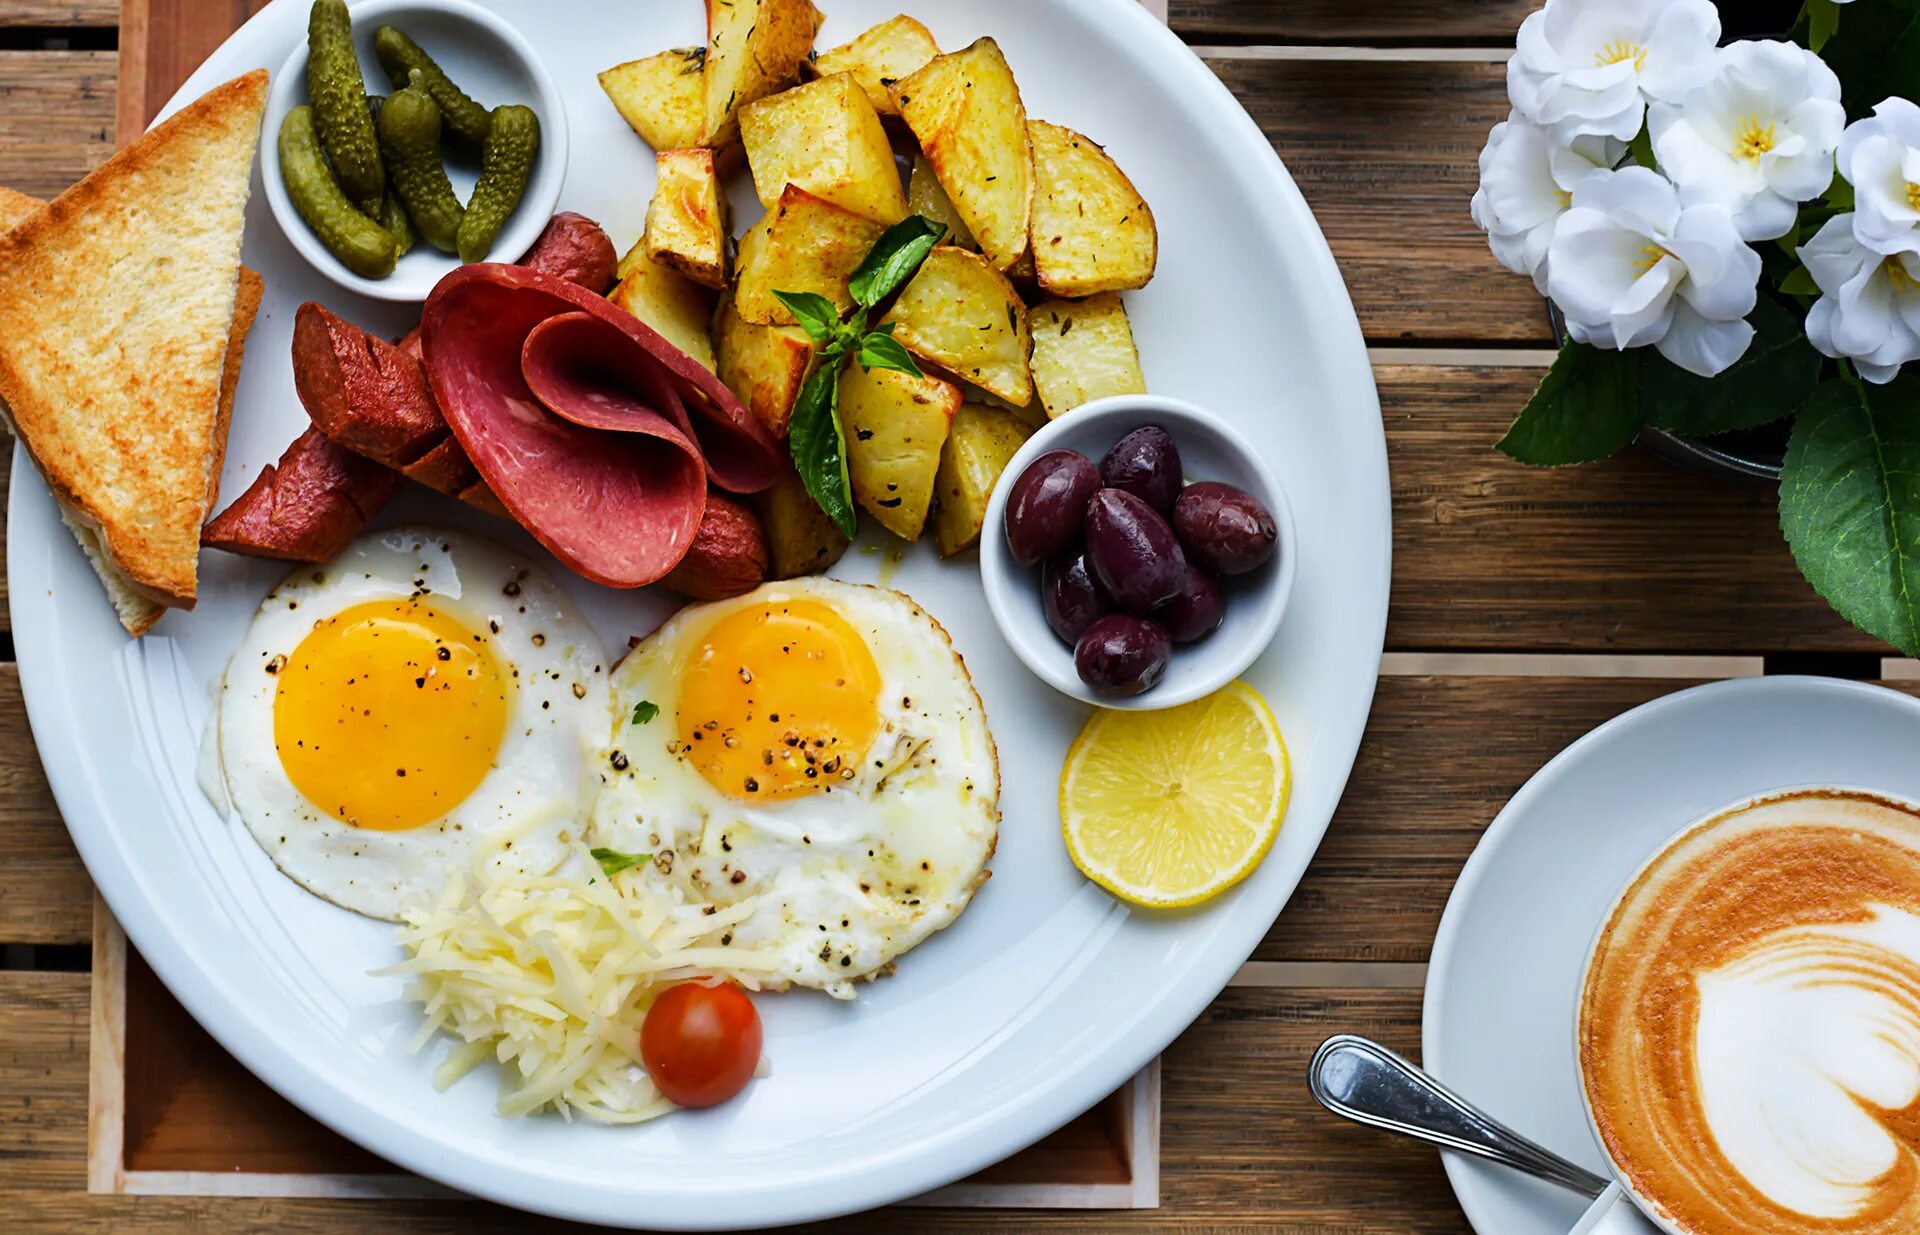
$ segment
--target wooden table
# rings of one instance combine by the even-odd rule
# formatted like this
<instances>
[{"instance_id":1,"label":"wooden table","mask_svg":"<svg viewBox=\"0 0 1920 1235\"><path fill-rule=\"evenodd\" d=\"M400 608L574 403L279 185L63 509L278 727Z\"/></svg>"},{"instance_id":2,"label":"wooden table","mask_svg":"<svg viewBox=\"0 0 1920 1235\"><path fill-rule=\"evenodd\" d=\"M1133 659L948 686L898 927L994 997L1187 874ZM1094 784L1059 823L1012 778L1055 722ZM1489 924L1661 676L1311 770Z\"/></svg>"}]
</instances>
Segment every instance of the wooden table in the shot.
<instances>
[{"instance_id":1,"label":"wooden table","mask_svg":"<svg viewBox=\"0 0 1920 1235\"><path fill-rule=\"evenodd\" d=\"M1808 670L1860 678L1920 676L1833 616L1801 582L1778 536L1770 488L1685 475L1639 453L1570 473L1529 472L1489 450L1550 357L1546 318L1529 285L1495 266L1466 213L1487 128L1507 114L1501 61L1530 0L1171 0L1171 21L1259 121L1317 213L1347 280L1375 361L1394 482L1394 583L1383 678L1346 800L1304 882L1237 982L1165 1055L1161 1210L1095 1214L912 1210L848 1220L849 1230L1250 1230L1453 1233L1468 1229L1433 1153L1348 1127L1315 1108L1302 1081L1310 1050L1330 1032L1358 1030L1417 1057L1420 997L1430 942L1452 882L1483 828L1518 785L1566 742L1618 712L1702 678ZM0 1207L12 1229L124 1231L128 1229L478 1231L529 1229L523 1215L470 1202L194 1199L86 1194L90 888L58 818L27 732L10 634L0 628L0 1056ZM0 184L47 196L65 188L135 131L256 0L0 0Z\"/></svg>"}]
</instances>

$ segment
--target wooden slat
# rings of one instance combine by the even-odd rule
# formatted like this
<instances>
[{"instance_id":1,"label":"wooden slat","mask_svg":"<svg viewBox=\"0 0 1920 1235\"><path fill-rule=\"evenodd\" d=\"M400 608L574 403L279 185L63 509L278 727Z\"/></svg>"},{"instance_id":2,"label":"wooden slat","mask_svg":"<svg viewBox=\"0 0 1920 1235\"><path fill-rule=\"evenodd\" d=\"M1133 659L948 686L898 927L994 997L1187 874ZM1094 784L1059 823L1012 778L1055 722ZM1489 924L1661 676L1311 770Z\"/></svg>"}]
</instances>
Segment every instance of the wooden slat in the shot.
<instances>
[{"instance_id":1,"label":"wooden slat","mask_svg":"<svg viewBox=\"0 0 1920 1235\"><path fill-rule=\"evenodd\" d=\"M1521 19L1539 4L1532 0L1291 0L1171 0L1169 22L1175 31L1194 43L1381 45L1463 45L1510 46Z\"/></svg>"},{"instance_id":2,"label":"wooden slat","mask_svg":"<svg viewBox=\"0 0 1920 1235\"><path fill-rule=\"evenodd\" d=\"M71 1192L84 1188L87 1108L88 975L81 973L0 972L0 1178L6 1188L55 1188ZM9 1230L24 1229L9 1205L0 1200L0 1211Z\"/></svg>"},{"instance_id":3,"label":"wooden slat","mask_svg":"<svg viewBox=\"0 0 1920 1235\"><path fill-rule=\"evenodd\" d=\"M1756 481L1711 479L1676 469L1636 449L1598 465L1558 470L1523 468L1491 449L1540 377L1538 369L1382 365L1376 372L1386 423L1394 490L1395 574L1387 645L1395 649L1745 653L1886 650L1839 619L1801 578L1779 533L1774 486Z\"/></svg>"},{"instance_id":4,"label":"wooden slat","mask_svg":"<svg viewBox=\"0 0 1920 1235\"><path fill-rule=\"evenodd\" d=\"M0 184L35 196L52 197L83 176L112 153L117 57L112 51L0 51Z\"/></svg>"},{"instance_id":5,"label":"wooden slat","mask_svg":"<svg viewBox=\"0 0 1920 1235\"><path fill-rule=\"evenodd\" d=\"M1371 343L1438 342L1551 343L1544 307L1529 281L1497 266L1469 215L1469 200L1478 180L1477 159L1490 127L1508 114L1503 67L1498 63L1310 61L1235 58L1207 61L1266 133L1314 210L1346 280L1364 331Z\"/></svg>"},{"instance_id":6,"label":"wooden slat","mask_svg":"<svg viewBox=\"0 0 1920 1235\"><path fill-rule=\"evenodd\" d=\"M143 131L152 118L193 71L247 18L264 6L267 0L123 0L120 39L124 81L119 100L118 133L123 143Z\"/></svg>"},{"instance_id":7,"label":"wooden slat","mask_svg":"<svg viewBox=\"0 0 1920 1235\"><path fill-rule=\"evenodd\" d=\"M29 27L44 28L99 28L116 26L120 17L119 5L105 0L0 0L0 29Z\"/></svg>"},{"instance_id":8,"label":"wooden slat","mask_svg":"<svg viewBox=\"0 0 1920 1235\"><path fill-rule=\"evenodd\" d=\"M16 665L0 663L0 854L0 943L64 944L88 942L91 934L91 886L55 806L29 732Z\"/></svg>"}]
</instances>

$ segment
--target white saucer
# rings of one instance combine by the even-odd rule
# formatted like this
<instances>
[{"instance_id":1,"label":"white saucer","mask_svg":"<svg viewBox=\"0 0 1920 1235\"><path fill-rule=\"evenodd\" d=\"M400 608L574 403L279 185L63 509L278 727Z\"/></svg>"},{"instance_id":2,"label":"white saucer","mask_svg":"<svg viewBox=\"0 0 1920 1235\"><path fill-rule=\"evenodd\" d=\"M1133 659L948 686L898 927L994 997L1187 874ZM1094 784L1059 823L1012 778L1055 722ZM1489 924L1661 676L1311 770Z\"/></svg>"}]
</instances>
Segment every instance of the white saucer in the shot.
<instances>
[{"instance_id":1,"label":"white saucer","mask_svg":"<svg viewBox=\"0 0 1920 1235\"><path fill-rule=\"evenodd\" d=\"M1423 1014L1423 1063L1427 1069L1514 1129L1594 1171L1607 1171L1583 1114L1573 1058L1574 1005L1584 959L1598 921L1629 876L1661 843L1688 822L1726 803L1779 788L1817 784L1868 788L1907 798L1920 797L1920 701L1873 685L1818 678L1773 677L1727 681L1679 692L1624 714L1567 747L1524 786L1488 828L1451 895L1433 949ZM1480 1161L1444 1154L1447 1173L1468 1218L1479 1235L1566 1235L1586 1208L1586 1200Z\"/></svg>"}]
</instances>

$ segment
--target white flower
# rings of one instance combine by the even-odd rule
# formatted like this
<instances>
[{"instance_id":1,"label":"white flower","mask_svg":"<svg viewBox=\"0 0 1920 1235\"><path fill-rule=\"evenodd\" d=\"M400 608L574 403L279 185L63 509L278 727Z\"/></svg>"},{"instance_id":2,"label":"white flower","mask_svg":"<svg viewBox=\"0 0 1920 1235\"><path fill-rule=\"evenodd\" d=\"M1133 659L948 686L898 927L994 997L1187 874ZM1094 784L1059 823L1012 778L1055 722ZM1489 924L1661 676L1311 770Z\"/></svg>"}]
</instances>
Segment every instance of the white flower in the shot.
<instances>
[{"instance_id":1,"label":"white flower","mask_svg":"<svg viewBox=\"0 0 1920 1235\"><path fill-rule=\"evenodd\" d=\"M1832 182L1835 152L1846 124L1839 79L1817 55L1786 42L1739 42L1719 51L1711 79L1689 92L1680 104L1656 103L1649 107L1648 124L1659 166L1675 183L1684 204L1720 203L1730 209L1741 235L1749 241L1782 237L1795 225L1799 203L1821 195Z\"/></svg>"},{"instance_id":2,"label":"white flower","mask_svg":"<svg viewBox=\"0 0 1920 1235\"><path fill-rule=\"evenodd\" d=\"M1797 252L1823 294L1810 311L1805 325L1809 340L1825 356L1849 358L1863 378L1881 384L1891 381L1903 364L1920 358L1920 254L1910 251L1884 255L1859 242L1856 217L1844 213L1831 219Z\"/></svg>"},{"instance_id":3,"label":"white flower","mask_svg":"<svg viewBox=\"0 0 1920 1235\"><path fill-rule=\"evenodd\" d=\"M1839 172L1855 189L1854 233L1861 244L1881 254L1920 252L1920 108L1905 98L1889 98L1874 108L1874 114L1847 126L1837 151Z\"/></svg>"},{"instance_id":4,"label":"white flower","mask_svg":"<svg viewBox=\"0 0 1920 1235\"><path fill-rule=\"evenodd\" d=\"M1549 295L1563 312L1571 338L1610 350L1653 345L1671 362L1700 376L1713 376L1736 362L1751 343L1754 331L1743 319L1755 306L1761 258L1740 239L1727 208L1717 205L1682 206L1672 183L1647 168L1633 167L1584 181L1573 193L1572 208L1558 221L1548 255Z\"/></svg>"},{"instance_id":5,"label":"white flower","mask_svg":"<svg viewBox=\"0 0 1920 1235\"><path fill-rule=\"evenodd\" d=\"M1515 55L1508 62L1508 88L1513 107L1530 121L1554 128L1564 140L1582 134L1603 134L1628 142L1640 132L1647 98L1676 102L1709 75L1720 34L1719 14L1710 0L1548 0L1543 8L1528 16L1519 28Z\"/></svg>"},{"instance_id":6,"label":"white flower","mask_svg":"<svg viewBox=\"0 0 1920 1235\"><path fill-rule=\"evenodd\" d=\"M1486 232L1494 255L1510 271L1531 276L1542 295L1547 291L1545 259L1557 219L1568 209L1573 189L1589 177L1608 174L1626 153L1626 144L1604 136L1582 136L1565 145L1554 141L1550 132L1515 114L1493 127L1479 160L1481 182L1471 201L1472 220Z\"/></svg>"}]
</instances>

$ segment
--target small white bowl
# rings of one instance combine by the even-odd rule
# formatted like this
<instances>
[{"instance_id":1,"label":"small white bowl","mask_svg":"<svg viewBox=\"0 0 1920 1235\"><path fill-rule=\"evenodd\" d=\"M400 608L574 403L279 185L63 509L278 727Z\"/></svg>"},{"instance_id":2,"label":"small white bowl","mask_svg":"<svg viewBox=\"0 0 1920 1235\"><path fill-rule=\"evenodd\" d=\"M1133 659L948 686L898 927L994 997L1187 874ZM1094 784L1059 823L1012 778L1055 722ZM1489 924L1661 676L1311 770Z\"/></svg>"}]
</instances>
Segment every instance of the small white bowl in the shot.
<instances>
[{"instance_id":1,"label":"small white bowl","mask_svg":"<svg viewBox=\"0 0 1920 1235\"><path fill-rule=\"evenodd\" d=\"M382 25L396 25L426 50L469 95L486 107L516 102L534 109L540 121L540 142L531 179L520 203L493 243L492 260L512 261L528 250L555 211L568 164L568 127L562 95L526 39L496 14L469 0L367 0L351 5L354 40L369 93L389 94L393 89L372 50L375 31ZM280 126L288 112L309 99L306 69L308 50L303 25L298 43L271 85L262 134L261 169L271 212L297 251L320 272L341 287L372 298L398 302L422 302L442 277L462 264L455 255L442 253L420 238L386 279L370 279L351 272L322 244L291 201L279 163L277 145ZM455 192L465 202L480 171L477 160L449 157L447 167Z\"/></svg>"},{"instance_id":2,"label":"small white bowl","mask_svg":"<svg viewBox=\"0 0 1920 1235\"><path fill-rule=\"evenodd\" d=\"M1157 396L1127 395L1097 399L1040 428L1011 460L991 495L980 540L981 572L986 599L1003 638L1027 667L1058 691L1094 706L1126 710L1157 710L1207 696L1238 678L1270 643L1278 630L1297 571L1296 532L1290 505L1273 472L1244 439L1219 418L1187 402ZM1005 509L1011 484L1037 456L1055 449L1077 450L1096 464L1126 433L1157 424L1175 439L1187 481L1217 481L1235 485L1256 498L1272 513L1278 530L1275 557L1256 571L1219 580L1225 604L1224 623L1212 633L1194 644L1176 645L1162 681L1138 695L1118 697L1097 694L1077 676L1073 649L1051 632L1042 609L1040 567L1021 567L1012 557L1005 536Z\"/></svg>"}]
</instances>

